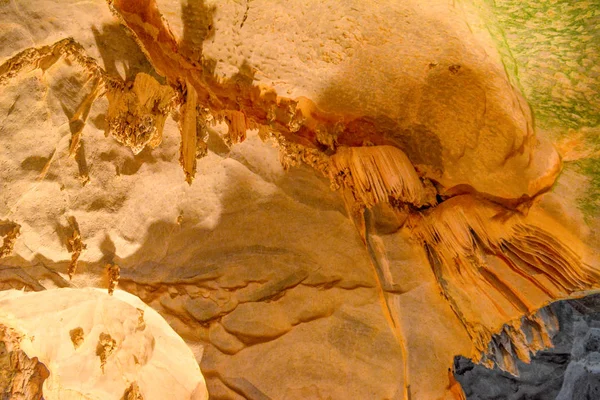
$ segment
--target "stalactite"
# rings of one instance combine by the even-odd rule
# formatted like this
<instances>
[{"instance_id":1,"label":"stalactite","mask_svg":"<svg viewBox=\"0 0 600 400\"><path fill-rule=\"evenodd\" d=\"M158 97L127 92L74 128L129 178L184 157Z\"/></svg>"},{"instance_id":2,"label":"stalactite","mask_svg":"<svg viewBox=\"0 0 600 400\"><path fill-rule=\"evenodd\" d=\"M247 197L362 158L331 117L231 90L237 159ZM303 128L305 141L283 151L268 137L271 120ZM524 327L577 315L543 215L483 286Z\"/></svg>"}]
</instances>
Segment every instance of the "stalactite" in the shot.
<instances>
[{"instance_id":1,"label":"stalactite","mask_svg":"<svg viewBox=\"0 0 600 400\"><path fill-rule=\"evenodd\" d=\"M196 167L197 135L197 114L196 110L197 102L197 94L193 86L188 83L186 86L186 98L185 102L181 107L181 113L180 126L181 136L180 163L185 173L186 180L190 185L195 177Z\"/></svg>"},{"instance_id":2,"label":"stalactite","mask_svg":"<svg viewBox=\"0 0 600 400\"><path fill-rule=\"evenodd\" d=\"M229 128L226 138L226 143L230 146L234 144L243 142L246 138L247 123L244 113L237 111L226 111L224 118Z\"/></svg>"},{"instance_id":3,"label":"stalactite","mask_svg":"<svg viewBox=\"0 0 600 400\"><path fill-rule=\"evenodd\" d=\"M107 272L108 280L108 292L111 296L114 292L114 291L118 285L120 277L120 267L116 264L107 264L106 268Z\"/></svg>"},{"instance_id":4,"label":"stalactite","mask_svg":"<svg viewBox=\"0 0 600 400\"><path fill-rule=\"evenodd\" d=\"M171 87L159 84L152 76L138 72L132 85L121 87L115 87L107 91L107 96L109 103L106 119L109 127L109 132L118 142L131 148L134 154L138 154L148 145L152 148L158 147L162 140L162 133L166 119L174 102L175 92Z\"/></svg>"},{"instance_id":5,"label":"stalactite","mask_svg":"<svg viewBox=\"0 0 600 400\"><path fill-rule=\"evenodd\" d=\"M413 232L426 249L442 290L471 336L478 352L474 358L489 366L495 364L506 371L517 374L514 358L529 361L531 353L551 345L551 333L557 329L555 317L536 311L552 301L566 297L578 291L598 287L598 274L576 254L559 237L560 227L551 232L535 224L517 212L509 210L488 201L465 195L448 200L420 218L412 217Z\"/></svg>"},{"instance_id":6,"label":"stalactite","mask_svg":"<svg viewBox=\"0 0 600 400\"><path fill-rule=\"evenodd\" d=\"M71 280L76 271L79 258L82 253L87 247L82 241L80 232L78 227L74 224L72 237L68 239L68 246L71 253L71 260L68 269L69 280L70 278Z\"/></svg>"},{"instance_id":7,"label":"stalactite","mask_svg":"<svg viewBox=\"0 0 600 400\"><path fill-rule=\"evenodd\" d=\"M390 146L371 146L369 147L339 147L335 154L331 156L330 178L341 186L349 187L353 191L358 202L369 208L380 202L390 202L395 200L405 203L409 203L418 207L434 202L426 190L408 157L400 149Z\"/></svg>"}]
</instances>

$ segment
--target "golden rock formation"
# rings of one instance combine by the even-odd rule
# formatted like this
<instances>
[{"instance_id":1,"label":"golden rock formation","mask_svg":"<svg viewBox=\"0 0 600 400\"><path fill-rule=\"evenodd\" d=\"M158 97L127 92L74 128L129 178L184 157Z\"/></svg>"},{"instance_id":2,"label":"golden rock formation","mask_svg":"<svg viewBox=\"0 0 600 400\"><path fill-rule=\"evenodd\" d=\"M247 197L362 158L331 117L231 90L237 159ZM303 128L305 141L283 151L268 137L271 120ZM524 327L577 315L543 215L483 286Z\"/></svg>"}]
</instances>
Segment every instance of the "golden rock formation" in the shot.
<instances>
[{"instance_id":1,"label":"golden rock formation","mask_svg":"<svg viewBox=\"0 0 600 400\"><path fill-rule=\"evenodd\" d=\"M134 372L160 355L160 362L173 362L168 349L152 350L147 335L157 324L149 306L124 307L117 286L136 295L159 312L190 346L207 379L208 390L215 399L264 398L281 399L340 398L465 399L451 369L456 355L518 375L518 360L529 362L533 353L552 345L552 335L559 329L556 318L544 307L558 300L579 297L600 289L598 222L596 211L595 177L577 172L569 162L597 160L600 150L580 150L580 141L592 141L586 130L563 138L534 124L533 96L507 68L505 43L495 41L489 6L473 1L457 5L435 0L426 11L417 1L346 5L336 1L309 2L309 7L279 1L227 2L184 1L180 9L163 0L93 0L101 19L81 22L93 32L94 41L64 19L51 35L17 44L0 54L0 109L7 112L0 126L0 177L7 182L0 209L3 218L21 222L3 235L1 279L13 286L37 291L57 287L107 287L110 297L98 301L123 330L109 331L88 321L70 320L68 357L93 354L110 386L97 379L89 384L123 399L161 398L149 389L151 372L143 380ZM55 293L66 308L100 295L91 290L72 289L73 300L52 291L20 297L27 308ZM190 379L176 388L177 398L206 398L206 389L198 371L176 369ZM65 215L78 215L69 238L57 237L51 227ZM7 10L6 32L36 32L34 25L21 25L16 11ZM51 373L44 396L67 390ZM52 12L84 13L75 1L57 11L45 0ZM71 256L66 281L61 274L65 242ZM52 371L54 355L32 345ZM582 185L591 193L580 208ZM14 326L31 328L31 316ZM17 308L18 298L6 301L6 308ZM129 52L115 59L121 45ZM128 373L113 368L125 362ZM19 4L30 15L32 6Z\"/></svg>"},{"instance_id":2,"label":"golden rock formation","mask_svg":"<svg viewBox=\"0 0 600 400\"><path fill-rule=\"evenodd\" d=\"M2 247L1 245L0 250L0 258L8 256L13 252L14 246L16 241L20 234L21 225L17 224L13 224L15 225L4 235Z\"/></svg>"},{"instance_id":3,"label":"golden rock formation","mask_svg":"<svg viewBox=\"0 0 600 400\"><path fill-rule=\"evenodd\" d=\"M109 295L112 295L119 282L120 276L120 268L118 265L114 264L108 264L106 267L108 279L108 291Z\"/></svg>"},{"instance_id":4,"label":"golden rock formation","mask_svg":"<svg viewBox=\"0 0 600 400\"><path fill-rule=\"evenodd\" d=\"M41 400L43 396L42 384L49 375L48 369L35 357L29 358L25 352L20 349L21 335L13 329L3 325L0 328L0 392L4 398L31 400Z\"/></svg>"},{"instance_id":5,"label":"golden rock formation","mask_svg":"<svg viewBox=\"0 0 600 400\"><path fill-rule=\"evenodd\" d=\"M68 246L71 253L71 261L69 265L68 272L69 278L71 280L77 269L77 265L79 258L81 254L87 247L82 241L80 232L78 226L73 222L73 233L72 237L68 239Z\"/></svg>"},{"instance_id":6,"label":"golden rock formation","mask_svg":"<svg viewBox=\"0 0 600 400\"><path fill-rule=\"evenodd\" d=\"M167 115L169 114L175 93L170 87L161 85L150 75L142 73L136 75L132 87L114 87L107 91L107 96L109 104L106 120L109 127L109 133L119 142L131 148L134 154L138 154L147 145L153 148L157 147L162 141L162 134Z\"/></svg>"},{"instance_id":7,"label":"golden rock formation","mask_svg":"<svg viewBox=\"0 0 600 400\"><path fill-rule=\"evenodd\" d=\"M105 372L105 367L108 357L112 355L116 347L116 341L108 333L102 332L100 334L96 350L96 354L100 360L100 367L103 373Z\"/></svg>"},{"instance_id":8,"label":"golden rock formation","mask_svg":"<svg viewBox=\"0 0 600 400\"><path fill-rule=\"evenodd\" d=\"M122 400L142 400L144 399L136 382L134 382L127 388L122 398Z\"/></svg>"},{"instance_id":9,"label":"golden rock formation","mask_svg":"<svg viewBox=\"0 0 600 400\"><path fill-rule=\"evenodd\" d=\"M82 345L84 341L84 332L82 328L80 326L69 331L69 334L75 348L76 349Z\"/></svg>"}]
</instances>

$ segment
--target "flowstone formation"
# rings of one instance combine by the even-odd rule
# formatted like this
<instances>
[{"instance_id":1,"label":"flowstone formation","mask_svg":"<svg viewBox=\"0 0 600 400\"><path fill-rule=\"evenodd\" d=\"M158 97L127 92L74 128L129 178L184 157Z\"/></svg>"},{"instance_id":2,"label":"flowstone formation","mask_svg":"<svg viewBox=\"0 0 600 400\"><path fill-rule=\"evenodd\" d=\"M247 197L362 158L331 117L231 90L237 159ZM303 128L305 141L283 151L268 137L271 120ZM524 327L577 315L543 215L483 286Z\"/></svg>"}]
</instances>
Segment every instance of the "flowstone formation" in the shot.
<instances>
[{"instance_id":1,"label":"flowstone formation","mask_svg":"<svg viewBox=\"0 0 600 400\"><path fill-rule=\"evenodd\" d=\"M14 399L94 399L103 398L148 399L175 398L201 400L208 398L205 382L191 351L160 315L130 294L119 291L110 296L99 289L79 289L63 288L37 292L5 291L0 294L0 318L3 352L0 359L4 359L1 386L3 397ZM24 354L35 355L31 360Z\"/></svg>"},{"instance_id":2,"label":"flowstone formation","mask_svg":"<svg viewBox=\"0 0 600 400\"><path fill-rule=\"evenodd\" d=\"M597 120L589 116L600 109L597 65L599 34L591 28L600 16L600 5L586 1L573 8L560 2L414 1L248 1L161 0L9 1L0 4L0 235L0 281L2 289L36 290L20 308L30 322L43 317L34 298L69 305L98 298L100 287L107 305L129 291L162 315L193 352L213 399L465 399L465 393L454 376L455 355L514 375L536 352L552 346L552 336L561 328L549 305L558 300L583 297L600 289L598 186ZM87 351L85 366L95 358L97 374L111 374L111 380L84 380L110 398L167 398L124 370L110 367L125 343L145 331L145 309L138 315L130 309L124 334L63 325L50 313L44 318L62 328L59 340L51 335L42 343L64 342L66 364L51 365L55 355L31 352L50 370L43 387L43 398L61 397L62 378L71 379L77 364L71 353ZM203 398L202 384L171 382L169 398ZM528 38L533 38L533 58L551 54L547 66L526 61ZM511 17L535 28L534 34L513 28ZM164 363L180 362L165 343ZM195 365L177 367L181 373L194 374ZM564 118L549 118L548 109L558 109ZM552 88L583 93L563 97ZM564 48L564 40L589 43Z\"/></svg>"}]
</instances>

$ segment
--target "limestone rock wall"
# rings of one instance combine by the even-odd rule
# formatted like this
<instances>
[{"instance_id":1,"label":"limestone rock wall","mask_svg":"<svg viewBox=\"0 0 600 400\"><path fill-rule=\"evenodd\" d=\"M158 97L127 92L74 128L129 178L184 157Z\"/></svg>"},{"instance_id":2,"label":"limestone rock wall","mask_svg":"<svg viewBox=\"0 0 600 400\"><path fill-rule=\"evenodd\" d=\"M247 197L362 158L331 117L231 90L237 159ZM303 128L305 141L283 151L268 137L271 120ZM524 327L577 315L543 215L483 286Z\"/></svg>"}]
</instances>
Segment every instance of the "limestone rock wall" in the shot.
<instances>
[{"instance_id":1,"label":"limestone rock wall","mask_svg":"<svg viewBox=\"0 0 600 400\"><path fill-rule=\"evenodd\" d=\"M56 292L66 308L100 295L85 288L101 288L119 298L119 288L137 296L168 322L196 356L186 373L200 365L211 399L304 399L309 398L462 399L465 394L451 372L456 354L517 374L536 351L549 347L557 319L543 307L557 300L585 295L599 288L597 217L592 211L594 175L583 173L568 162L595 160L599 153L582 149L595 127L560 135L561 125L537 127L531 90L520 86L503 37L506 22L495 13L502 7L485 2L409 1L250 1L156 0L28 1L12 0L0 4L0 112L0 288L42 292L15 298L31 307L30 322L40 318L33 298L50 300ZM112 388L125 398L147 397L150 388L111 367L112 352L138 331L123 334L123 342L98 334L99 352L95 359L119 385ZM49 364L44 396L61 387L55 366ZM179 383L176 398L204 396L202 387ZM88 331L71 330L70 345L84 343ZM45 363L54 356L29 353ZM101 378L90 390L104 387Z\"/></svg>"}]
</instances>

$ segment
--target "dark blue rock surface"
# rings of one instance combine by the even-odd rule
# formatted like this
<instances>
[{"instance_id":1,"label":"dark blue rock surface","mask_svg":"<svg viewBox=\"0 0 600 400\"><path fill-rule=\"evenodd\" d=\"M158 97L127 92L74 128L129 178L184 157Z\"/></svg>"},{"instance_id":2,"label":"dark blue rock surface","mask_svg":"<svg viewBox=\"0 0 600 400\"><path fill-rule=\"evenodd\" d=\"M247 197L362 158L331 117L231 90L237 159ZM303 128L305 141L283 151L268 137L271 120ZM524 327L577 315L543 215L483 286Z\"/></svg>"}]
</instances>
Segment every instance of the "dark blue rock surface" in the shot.
<instances>
[{"instance_id":1,"label":"dark blue rock surface","mask_svg":"<svg viewBox=\"0 0 600 400\"><path fill-rule=\"evenodd\" d=\"M558 302L549 306L559 320L560 328L553 338L554 348L539 352L532 358L531 365L518 361L519 377L513 376L496 368L492 370L472 363L469 359L462 357L455 358L455 377L462 385L468 400L600 400L600 293L580 299Z\"/></svg>"}]
</instances>

